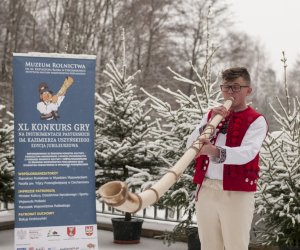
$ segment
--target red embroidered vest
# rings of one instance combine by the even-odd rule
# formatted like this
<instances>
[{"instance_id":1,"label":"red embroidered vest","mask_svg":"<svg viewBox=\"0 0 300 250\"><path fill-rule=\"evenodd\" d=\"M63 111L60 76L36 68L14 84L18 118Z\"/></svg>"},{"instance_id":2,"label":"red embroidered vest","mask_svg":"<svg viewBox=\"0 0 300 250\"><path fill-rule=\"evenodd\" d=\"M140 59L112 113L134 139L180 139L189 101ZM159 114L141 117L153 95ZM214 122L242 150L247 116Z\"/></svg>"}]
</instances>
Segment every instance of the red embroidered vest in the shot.
<instances>
[{"instance_id":1,"label":"red embroidered vest","mask_svg":"<svg viewBox=\"0 0 300 250\"><path fill-rule=\"evenodd\" d=\"M258 174L259 172L259 155L257 154L254 159L247 163L243 165L236 165L224 164L223 179L223 190L240 191L256 191L256 183L259 176ZM257 113L255 110L249 107L245 110L240 112L233 112L223 121L218 125L216 129L216 133L212 140L212 143L215 144L218 135L222 129L224 125L228 124L227 134L225 146L234 147L240 146L245 134L252 122L254 122L261 114ZM202 155L196 159L194 179L194 183L202 185L209 163L209 159L206 155ZM210 119L212 112L211 110L208 115L208 120Z\"/></svg>"}]
</instances>

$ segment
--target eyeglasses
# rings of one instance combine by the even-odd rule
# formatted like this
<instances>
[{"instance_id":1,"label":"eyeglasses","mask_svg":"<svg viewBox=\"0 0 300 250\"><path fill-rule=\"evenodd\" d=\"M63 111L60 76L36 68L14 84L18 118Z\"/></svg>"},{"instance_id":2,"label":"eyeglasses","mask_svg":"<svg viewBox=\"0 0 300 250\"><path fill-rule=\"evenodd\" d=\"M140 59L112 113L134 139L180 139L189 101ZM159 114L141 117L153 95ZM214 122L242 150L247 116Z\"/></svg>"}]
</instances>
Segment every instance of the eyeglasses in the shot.
<instances>
[{"instance_id":1,"label":"eyeglasses","mask_svg":"<svg viewBox=\"0 0 300 250\"><path fill-rule=\"evenodd\" d=\"M235 84L237 85L220 85L220 87L222 92L228 92L231 88L232 92L239 92L242 90L240 89L244 87L248 87L250 86L246 86Z\"/></svg>"}]
</instances>

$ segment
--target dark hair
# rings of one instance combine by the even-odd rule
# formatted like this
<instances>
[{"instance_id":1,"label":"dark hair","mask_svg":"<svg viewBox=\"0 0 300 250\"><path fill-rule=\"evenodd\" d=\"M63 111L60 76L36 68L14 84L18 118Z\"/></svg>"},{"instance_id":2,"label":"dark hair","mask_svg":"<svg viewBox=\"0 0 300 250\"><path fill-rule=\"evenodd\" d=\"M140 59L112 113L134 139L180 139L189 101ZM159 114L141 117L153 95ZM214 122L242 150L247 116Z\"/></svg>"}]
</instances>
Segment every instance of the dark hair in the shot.
<instances>
[{"instance_id":1,"label":"dark hair","mask_svg":"<svg viewBox=\"0 0 300 250\"><path fill-rule=\"evenodd\" d=\"M45 92L49 92L52 96L53 94L54 93L50 90L49 89L48 84L44 82L43 82L39 84L38 89L39 93L40 101L43 101L41 97L41 95Z\"/></svg>"},{"instance_id":2,"label":"dark hair","mask_svg":"<svg viewBox=\"0 0 300 250\"><path fill-rule=\"evenodd\" d=\"M246 82L246 83L250 85L251 84L251 80L250 75L248 71L245 67L232 67L234 68L229 68L223 71L222 74L222 79L228 81L234 80L235 79L239 77L242 77Z\"/></svg>"}]
</instances>

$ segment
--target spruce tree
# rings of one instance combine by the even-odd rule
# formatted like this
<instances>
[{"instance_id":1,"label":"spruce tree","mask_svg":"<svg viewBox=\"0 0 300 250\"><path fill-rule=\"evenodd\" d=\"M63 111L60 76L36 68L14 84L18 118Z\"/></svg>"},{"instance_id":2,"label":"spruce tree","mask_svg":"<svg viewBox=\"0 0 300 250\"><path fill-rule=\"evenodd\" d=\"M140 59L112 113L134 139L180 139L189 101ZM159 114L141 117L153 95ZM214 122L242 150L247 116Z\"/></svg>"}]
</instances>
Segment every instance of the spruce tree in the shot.
<instances>
[{"instance_id":1,"label":"spruce tree","mask_svg":"<svg viewBox=\"0 0 300 250\"><path fill-rule=\"evenodd\" d=\"M96 95L96 111L95 120L96 138L95 142L96 150L96 181L98 187L109 181L116 180L125 181L130 175L128 166L146 171L150 173L155 173L158 165L158 160L153 153L151 154L153 146L151 132L156 126L157 122L150 117L151 108L147 108L148 98L140 102L137 92L137 86L133 83L135 76L140 72L138 71L128 77L126 73L125 52L125 39L123 36L123 61L122 70L118 69L114 62L107 63L104 74L109 80L106 91L103 95Z\"/></svg>"},{"instance_id":2,"label":"spruce tree","mask_svg":"<svg viewBox=\"0 0 300 250\"><path fill-rule=\"evenodd\" d=\"M169 103L165 102L154 96L146 92L151 99L153 108L161 118L159 130L155 130L156 146L155 151L158 157L165 163L162 169L162 174L176 163L184 153L186 149L187 138L199 123L205 113L213 107L221 105L222 100L218 86L219 80L216 76L213 82L212 80L211 73L204 70L199 73L192 64L191 67L198 79L194 81L184 77L170 69L174 76L174 79L185 85L190 85L192 90L192 94L188 95L179 90L175 91L159 86L162 91L176 100L178 107L172 107ZM184 218L183 222L178 225L173 234L167 236L172 238L182 234L192 223L192 219L195 210L194 203L194 193L196 186L193 182L193 178L194 170L192 162L182 176L170 190L160 199L159 204L162 207L167 207L182 211L181 218Z\"/></svg>"},{"instance_id":3,"label":"spruce tree","mask_svg":"<svg viewBox=\"0 0 300 250\"><path fill-rule=\"evenodd\" d=\"M292 98L289 97L287 82L285 77L285 99L276 98L276 107L271 104L274 117L281 129L280 131L269 132L261 151L261 177L258 183L259 190L256 195L257 213L261 219L257 223L259 226L258 234L261 242L267 245L283 245L300 246L300 102L298 97ZM286 60L284 56L283 60L284 64L284 77L286 74Z\"/></svg>"},{"instance_id":4,"label":"spruce tree","mask_svg":"<svg viewBox=\"0 0 300 250\"><path fill-rule=\"evenodd\" d=\"M13 115L9 112L5 112L5 106L0 105L0 111L1 115L0 122L0 201L4 203L4 207L7 209L9 203L14 201L14 161L13 128L13 123L12 119Z\"/></svg>"}]
</instances>

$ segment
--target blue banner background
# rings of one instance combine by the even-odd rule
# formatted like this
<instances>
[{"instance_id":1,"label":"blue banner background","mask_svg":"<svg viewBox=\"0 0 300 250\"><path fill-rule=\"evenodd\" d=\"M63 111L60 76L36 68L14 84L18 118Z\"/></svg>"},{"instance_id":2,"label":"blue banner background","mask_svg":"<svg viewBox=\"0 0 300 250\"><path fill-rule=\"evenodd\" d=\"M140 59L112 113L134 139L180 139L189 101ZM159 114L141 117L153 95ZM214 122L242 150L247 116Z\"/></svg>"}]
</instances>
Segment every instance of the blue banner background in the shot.
<instances>
[{"instance_id":1,"label":"blue banner background","mask_svg":"<svg viewBox=\"0 0 300 250\"><path fill-rule=\"evenodd\" d=\"M95 189L94 148L94 103L95 81L95 59L77 58L71 58L45 57L30 55L27 56L15 54L13 60L13 67L15 130L15 151L16 175L15 184L15 213L16 217L15 224L16 228L67 225L73 225L96 224ZM84 132L89 132L89 143L78 143L78 148L32 148L30 142L19 142L20 138L18 128L18 124L26 124L29 129L33 123L46 124L72 124L89 124L89 130ZM41 120L39 112L36 107L39 101L39 96L38 87L41 82L46 82L51 90L55 93L59 90L64 80L69 74L74 78L74 82L67 92L64 100L58 109L60 118L57 120ZM28 152L32 153L67 152L77 153L82 152L86 154L88 166L40 166L37 164L34 166L25 166L25 157ZM41 189L52 189L55 188L57 194L76 193L88 193L88 196L66 197L59 197L47 198L43 205L60 203L69 204L70 208L34 209L36 208L20 209L20 202L28 199L21 198L19 191L26 189L34 190ZM35 176L32 172L45 172L47 171L58 171L58 177L69 176L87 176L89 184L55 185L36 185L33 180L34 185L28 186L20 185L19 172L28 173L28 176ZM26 73L25 68L25 63L29 61L36 63L51 63L84 64L86 69L86 74L77 74L72 71L58 74L38 73ZM21 221L19 218L21 213L32 213L40 211L53 211L55 215L47 216L47 220L37 220Z\"/></svg>"}]
</instances>

